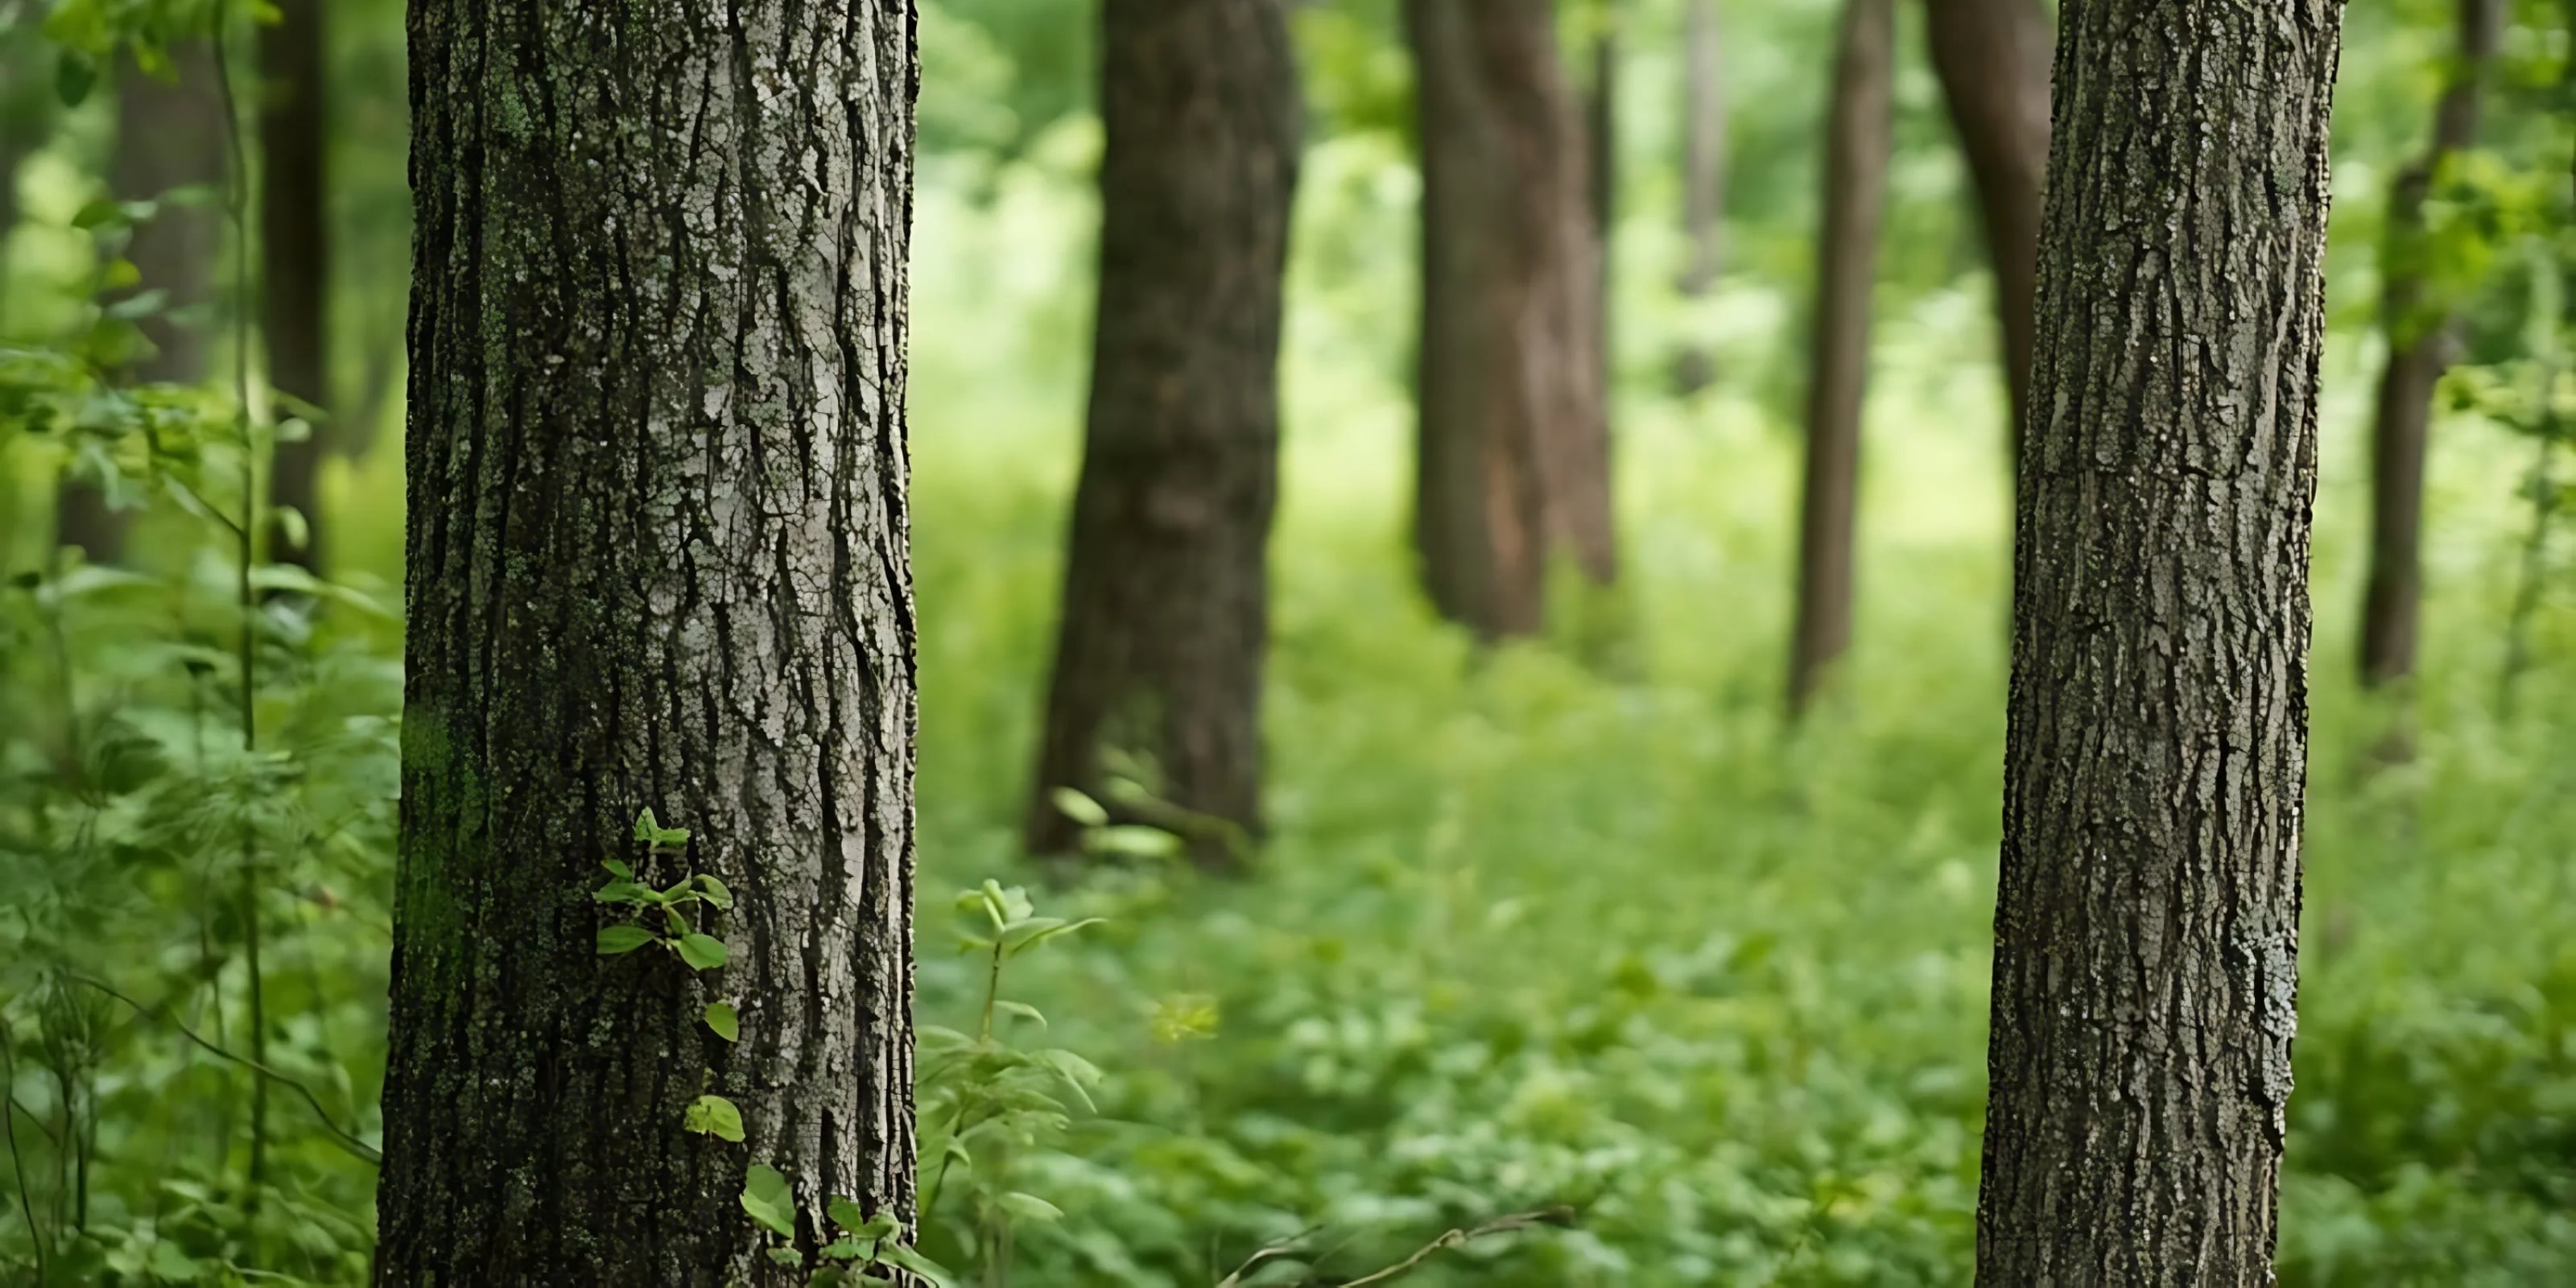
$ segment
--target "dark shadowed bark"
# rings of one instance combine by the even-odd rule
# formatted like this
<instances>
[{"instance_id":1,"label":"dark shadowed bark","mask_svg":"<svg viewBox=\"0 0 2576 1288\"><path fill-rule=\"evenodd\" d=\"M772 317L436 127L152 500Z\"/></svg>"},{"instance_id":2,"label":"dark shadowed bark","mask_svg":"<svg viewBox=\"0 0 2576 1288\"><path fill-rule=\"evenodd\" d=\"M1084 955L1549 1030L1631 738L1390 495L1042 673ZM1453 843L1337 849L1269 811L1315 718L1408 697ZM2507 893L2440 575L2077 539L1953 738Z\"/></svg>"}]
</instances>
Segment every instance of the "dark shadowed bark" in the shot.
<instances>
[{"instance_id":1,"label":"dark shadowed bark","mask_svg":"<svg viewBox=\"0 0 2576 1288\"><path fill-rule=\"evenodd\" d=\"M1699 299L1713 290L1723 261L1722 219L1726 138L1726 106L1722 61L1722 30L1716 0L1686 0L1684 41L1683 228L1689 255L1678 287L1685 298ZM1675 375L1678 388L1686 394L1703 390L1714 378L1713 358L1695 341L1677 355Z\"/></svg>"},{"instance_id":2,"label":"dark shadowed bark","mask_svg":"<svg viewBox=\"0 0 2576 1288\"><path fill-rule=\"evenodd\" d=\"M743 0L726 8L659 0L611 6L414 0L410 31L417 227L411 324L406 708L378 1282L389 1285L804 1285L806 1272L773 1265L738 1200L751 1163L785 1172L803 1213L796 1245L811 1254L827 1194L911 1221L915 1162L910 1024L914 637L906 520L905 327L916 51L909 6L862 0ZM601 957L594 936L627 918L592 899L615 855L659 887L710 874L731 888L735 907L699 917L731 950L723 968L696 973L659 948ZM683 1115L702 1091L739 1106L745 1144L685 1132ZM685 855L646 860L629 829L643 808L695 835ZM740 1044L718 1039L700 1016L717 999L740 1007Z\"/></svg>"},{"instance_id":3,"label":"dark shadowed bark","mask_svg":"<svg viewBox=\"0 0 2576 1288\"><path fill-rule=\"evenodd\" d=\"M325 0L279 0L280 22L261 28L260 53L263 77L259 138L261 150L260 195L263 332L271 389L323 409L326 414L301 441L279 443L274 452L270 494L272 504L296 509L306 520L307 539L299 545L281 530L271 544L272 558L313 568L321 567L323 526L316 483L330 424L328 297L330 243L327 213L327 78Z\"/></svg>"},{"instance_id":4,"label":"dark shadowed bark","mask_svg":"<svg viewBox=\"0 0 2576 1288\"><path fill-rule=\"evenodd\" d=\"M2400 173L2391 196L2384 256L2383 327L2390 346L2378 387L2373 430L2372 537L2359 660L2362 682L2373 687L2411 675L2415 669L2422 589L2420 558L2423 491L2430 416L2436 386L2451 360L2454 320L2446 306L2427 304L2422 263L2426 200L2444 162L2476 141L2483 78L2497 48L2504 16L2504 0L2459 0L2457 58L2436 111L2432 140L2424 154Z\"/></svg>"},{"instance_id":5,"label":"dark shadowed bark","mask_svg":"<svg viewBox=\"0 0 2576 1288\"><path fill-rule=\"evenodd\" d=\"M2329 109L2343 7L2338 0L2082 0L2065 8L2041 254L2032 428L2020 475L2013 652L1978 1267L1981 1285L2269 1285L2295 1023L2301 801L2306 767L2310 517L2315 478Z\"/></svg>"},{"instance_id":6,"label":"dark shadowed bark","mask_svg":"<svg viewBox=\"0 0 2576 1288\"><path fill-rule=\"evenodd\" d=\"M1607 429L1601 417L1596 241L1586 203L1587 170L1577 105L1561 66L1547 0L1406 0L1403 17L1414 58L1423 173L1423 280L1415 543L1428 593L1439 613L1490 638L1540 630L1549 566L1563 558L1593 583L1608 583L1616 572Z\"/></svg>"},{"instance_id":7,"label":"dark shadowed bark","mask_svg":"<svg viewBox=\"0 0 2576 1288\"><path fill-rule=\"evenodd\" d=\"M1787 697L1793 716L1807 709L1851 637L1857 492L1878 232L1884 202L1891 135L1894 0L1845 0L1837 46L1826 147L1823 225L1819 236L1807 406L1796 617Z\"/></svg>"},{"instance_id":8,"label":"dark shadowed bark","mask_svg":"<svg viewBox=\"0 0 2576 1288\"><path fill-rule=\"evenodd\" d=\"M1026 837L1038 854L1074 849L1080 830L1051 800L1054 788L1071 787L1184 832L1201 861L1226 862L1258 827L1262 750L1259 711L1267 633L1267 546L1276 490L1278 429L1277 362L1288 224L1299 150L1297 85L1282 0L1109 0L1103 11L1101 105L1106 141L1101 173L1103 223L1092 384L1083 464L1070 535L1062 621ZM1103 793L1104 757L1122 754L1152 768L1153 804L1121 804Z\"/></svg>"},{"instance_id":9,"label":"dark shadowed bark","mask_svg":"<svg viewBox=\"0 0 2576 1288\"><path fill-rule=\"evenodd\" d=\"M116 77L118 132L107 175L109 192L120 201L153 201L182 188L207 189L190 202L162 202L153 217L136 226L125 253L140 272L140 290L164 292L162 308L139 322L151 351L122 374L138 382L196 382L207 374L215 266L221 234L220 203L206 195L222 183L224 162L223 107L209 44L200 38L171 48L175 76L163 80L123 62ZM103 491L86 480L67 480L58 492L57 543L81 547L92 562L114 562L122 557L128 516L108 507Z\"/></svg>"},{"instance_id":10,"label":"dark shadowed bark","mask_svg":"<svg viewBox=\"0 0 2576 1288\"><path fill-rule=\"evenodd\" d=\"M2049 21L2042 0L1926 0L1931 56L1974 186L1996 293L1996 306L2009 399L2007 441L2017 458L2026 418L2042 184L2049 146Z\"/></svg>"}]
</instances>

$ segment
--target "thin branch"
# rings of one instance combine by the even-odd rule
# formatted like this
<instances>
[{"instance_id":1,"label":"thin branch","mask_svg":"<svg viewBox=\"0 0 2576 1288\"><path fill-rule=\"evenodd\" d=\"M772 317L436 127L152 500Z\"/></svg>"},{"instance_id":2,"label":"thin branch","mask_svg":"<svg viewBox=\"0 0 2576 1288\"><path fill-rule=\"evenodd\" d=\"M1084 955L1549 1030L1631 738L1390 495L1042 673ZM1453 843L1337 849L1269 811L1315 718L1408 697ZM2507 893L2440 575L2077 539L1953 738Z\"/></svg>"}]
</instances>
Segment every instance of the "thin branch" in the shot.
<instances>
[{"instance_id":1,"label":"thin branch","mask_svg":"<svg viewBox=\"0 0 2576 1288\"><path fill-rule=\"evenodd\" d=\"M1469 1229L1452 1229L1403 1260L1387 1268L1343 1284L1341 1288L1354 1288L1388 1282L1407 1274L1435 1255L1490 1236L1524 1230L1543 1225L1554 1226L1570 1224L1574 1216L1572 1207L1558 1206L1499 1218Z\"/></svg>"},{"instance_id":2,"label":"thin branch","mask_svg":"<svg viewBox=\"0 0 2576 1288\"><path fill-rule=\"evenodd\" d=\"M297 1093L312 1109L324 1128L345 1151L371 1164L382 1164L382 1152L339 1126L313 1091L304 1083L261 1062L234 1053L205 1039L160 1009L142 1003L100 980L74 972L66 977L124 1003L145 1018L168 1025L197 1046L222 1059L250 1070L266 1080L278 1083Z\"/></svg>"},{"instance_id":3,"label":"thin branch","mask_svg":"<svg viewBox=\"0 0 2576 1288\"><path fill-rule=\"evenodd\" d=\"M1264 1246L1254 1252L1234 1271L1217 1284L1216 1288L1238 1288L1245 1276L1264 1262L1280 1257L1293 1255L1304 1241L1321 1231L1325 1227L1319 1224L1305 1229L1287 1238Z\"/></svg>"}]
</instances>

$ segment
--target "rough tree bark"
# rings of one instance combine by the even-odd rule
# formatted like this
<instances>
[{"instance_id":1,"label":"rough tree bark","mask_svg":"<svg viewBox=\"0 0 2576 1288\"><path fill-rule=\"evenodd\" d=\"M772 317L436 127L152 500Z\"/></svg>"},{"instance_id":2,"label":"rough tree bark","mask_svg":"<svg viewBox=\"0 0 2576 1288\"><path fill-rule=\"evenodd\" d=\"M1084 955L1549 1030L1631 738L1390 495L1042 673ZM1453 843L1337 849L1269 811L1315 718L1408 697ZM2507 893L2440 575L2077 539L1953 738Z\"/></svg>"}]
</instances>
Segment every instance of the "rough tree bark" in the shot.
<instances>
[{"instance_id":1,"label":"rough tree bark","mask_svg":"<svg viewBox=\"0 0 2576 1288\"><path fill-rule=\"evenodd\" d=\"M1849 644L1851 635L1857 490L1878 232L1884 201L1891 139L1894 13L1892 0L1845 0L1836 53L1824 173L1824 217L1819 239L1807 410L1797 600L1787 700L1793 717L1804 712Z\"/></svg>"},{"instance_id":2,"label":"rough tree bark","mask_svg":"<svg viewBox=\"0 0 2576 1288\"><path fill-rule=\"evenodd\" d=\"M2459 0L2457 60L2437 106L2433 135L2425 154L2398 175L2390 201L2382 309L2389 350L2378 387L2373 430L2372 535L2359 658L2362 683L2373 688L2409 676L2415 670L2422 589L2420 557L2423 489L2432 398L2451 357L2455 321L2446 308L2428 308L2420 259L2425 201L2446 159L2475 143L2483 81L2500 39L2505 7L2501 0Z\"/></svg>"},{"instance_id":3,"label":"rough tree bark","mask_svg":"<svg viewBox=\"0 0 2576 1288\"><path fill-rule=\"evenodd\" d=\"M174 74L169 80L146 74L125 62L116 77L118 138L108 166L108 189L120 201L154 200L183 187L215 188L222 183L224 162L223 108L209 43L198 38L171 47ZM194 382L206 376L210 336L203 313L212 303L221 228L220 202L162 203L152 218L136 226L125 254L140 272L140 289L165 292L163 309L139 321L151 351L121 374L137 382ZM58 544L81 547L92 562L115 562L123 556L128 516L109 507L103 490L87 480L66 480L57 492L56 537Z\"/></svg>"},{"instance_id":4,"label":"rough tree bark","mask_svg":"<svg viewBox=\"0 0 2576 1288\"><path fill-rule=\"evenodd\" d=\"M2064 8L2040 267L2033 430L2020 474L2016 597L1977 1281L1991 1285L2271 1284L2276 1192L2291 1079L2310 612L2307 598L2327 204L2327 124L2343 8L2337 0L2082 0Z\"/></svg>"},{"instance_id":5,"label":"rough tree bark","mask_svg":"<svg viewBox=\"0 0 2576 1288\"><path fill-rule=\"evenodd\" d=\"M1547 0L1406 0L1403 19L1414 58L1423 173L1423 274L1415 542L1430 600L1442 615L1490 638L1541 630L1549 565L1564 556L1588 580L1607 584L1616 572L1607 429L1598 411L1603 362L1595 323L1597 250L1585 204L1586 168L1577 106L1561 65Z\"/></svg>"},{"instance_id":6,"label":"rough tree bark","mask_svg":"<svg viewBox=\"0 0 2576 1288\"><path fill-rule=\"evenodd\" d=\"M827 1193L913 1220L911 964L914 641L905 495L905 317L917 52L910 6L886 0L482 4L476 0L413 0L410 21L416 235L411 323L407 677L379 1284L803 1285L805 1273L773 1265L738 1201L750 1163L785 1172L803 1211L796 1244L811 1254ZM598 956L595 932L624 918L592 901L613 856L659 886L711 874L732 888L734 910L710 919L731 951L723 969L695 974L660 950ZM747 1143L684 1132L684 1110L703 1091L739 1106ZM629 828L644 807L695 836L685 856L644 861ZM720 998L740 1007L739 1045L715 1037L700 1010Z\"/></svg>"},{"instance_id":7,"label":"rough tree bark","mask_svg":"<svg viewBox=\"0 0 2576 1288\"><path fill-rule=\"evenodd\" d=\"M1258 828L1263 755L1259 716L1268 611L1267 545L1276 492L1278 415L1276 371L1289 217L1298 164L1300 106L1282 0L1109 0L1103 11L1101 104L1105 134L1101 262L1085 455L1071 526L1062 618L1026 838L1034 853L1063 854L1077 847L1080 829L1053 804L1053 789L1069 786L1183 831L1202 862L1226 863ZM1155 802L1129 806L1103 794L1104 753L1127 752L1156 770Z\"/></svg>"},{"instance_id":8,"label":"rough tree bark","mask_svg":"<svg viewBox=\"0 0 2576 1288\"><path fill-rule=\"evenodd\" d=\"M305 541L298 543L280 530L271 542L272 558L310 568L321 567L323 526L316 484L330 426L328 298L330 245L327 212L327 47L324 0L279 0L280 20L261 29L260 52L263 79L259 136L262 162L260 195L263 334L271 389L324 409L326 415L304 439L276 446L269 490L272 504L296 509L305 519Z\"/></svg>"},{"instance_id":9,"label":"rough tree bark","mask_svg":"<svg viewBox=\"0 0 2576 1288\"><path fill-rule=\"evenodd\" d=\"M2041 0L1926 0L1931 56L1974 186L1996 293L1996 307L2009 400L2008 446L2017 461L2026 419L2041 197L2049 134L2049 18Z\"/></svg>"},{"instance_id":10,"label":"rough tree bark","mask_svg":"<svg viewBox=\"0 0 2576 1288\"><path fill-rule=\"evenodd\" d=\"M1683 156L1683 231L1690 251L1678 288L1685 298L1700 299L1714 288L1723 259L1722 219L1726 136L1726 102L1723 83L1722 32L1716 0L1688 0L1685 13ZM1697 393L1714 380L1714 361L1703 345L1694 342L1685 346L1676 359L1675 382L1683 394Z\"/></svg>"}]
</instances>

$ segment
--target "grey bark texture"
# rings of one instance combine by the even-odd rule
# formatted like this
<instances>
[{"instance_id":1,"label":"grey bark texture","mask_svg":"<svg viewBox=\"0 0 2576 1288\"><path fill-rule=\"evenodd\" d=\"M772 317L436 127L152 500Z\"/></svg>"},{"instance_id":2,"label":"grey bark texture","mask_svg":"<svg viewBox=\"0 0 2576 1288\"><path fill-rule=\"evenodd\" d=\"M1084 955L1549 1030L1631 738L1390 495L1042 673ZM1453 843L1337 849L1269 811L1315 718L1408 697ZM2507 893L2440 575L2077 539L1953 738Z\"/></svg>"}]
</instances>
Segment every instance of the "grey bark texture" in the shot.
<instances>
[{"instance_id":1,"label":"grey bark texture","mask_svg":"<svg viewBox=\"0 0 2576 1288\"><path fill-rule=\"evenodd\" d=\"M2036 259L2049 132L2049 16L2041 0L1927 0L1929 45L1950 118L1968 163L1995 285L1997 318L2009 398L2008 444L2017 459L2026 410L2032 344Z\"/></svg>"},{"instance_id":2,"label":"grey bark texture","mask_svg":"<svg viewBox=\"0 0 2576 1288\"><path fill-rule=\"evenodd\" d=\"M411 322L406 716L377 1283L391 1285L804 1285L805 1272L772 1265L738 1199L751 1163L786 1173L803 1213L795 1245L812 1253L827 1194L913 1221L915 1161L910 1024L915 650L905 491L906 269L918 63L911 6L877 0L743 0L739 3L413 0L410 19L416 232ZM626 918L592 900L614 855L660 887L705 873L729 885L737 906L703 920L731 948L728 965L697 974L660 949L599 957L595 932ZM746 1144L685 1132L685 1108L703 1091L739 1106ZM645 860L629 829L643 808L695 834L685 857ZM717 999L740 1008L739 1045L715 1037L700 1016Z\"/></svg>"},{"instance_id":3,"label":"grey bark texture","mask_svg":"<svg viewBox=\"0 0 2576 1288\"><path fill-rule=\"evenodd\" d=\"M331 429L329 318L330 249L327 168L327 37L325 0L279 0L279 21L261 28L260 201L263 336L271 389L322 408L326 414L303 439L276 445L269 488L272 505L295 508L307 520L301 544L280 529L271 545L273 559L320 568L324 530L318 495L319 469Z\"/></svg>"},{"instance_id":4,"label":"grey bark texture","mask_svg":"<svg viewBox=\"0 0 2576 1288\"><path fill-rule=\"evenodd\" d=\"M1714 289L1723 261L1723 205L1727 116L1722 57L1722 26L1716 0L1686 0L1684 41L1683 198L1683 231L1689 250L1678 288L1684 297L1696 300ZM1688 344L1676 358L1675 385L1686 395L1704 389L1715 377L1714 361L1703 345Z\"/></svg>"},{"instance_id":5,"label":"grey bark texture","mask_svg":"<svg viewBox=\"0 0 2576 1288\"><path fill-rule=\"evenodd\" d=\"M223 107L209 43L200 37L172 46L173 76L165 81L121 61L115 80L118 132L107 175L109 192L119 201L156 200L181 188L217 189L224 179ZM207 375L215 268L222 233L220 203L203 199L187 203L163 203L151 218L135 226L125 254L140 272L140 290L165 292L164 308L138 323L152 351L121 374L135 382L196 382ZM82 547L91 562L112 563L123 557L129 516L108 506L103 490L86 480L67 480L57 492L56 538L59 544Z\"/></svg>"},{"instance_id":6,"label":"grey bark texture","mask_svg":"<svg viewBox=\"0 0 2576 1288\"><path fill-rule=\"evenodd\" d=\"M1405 0L1403 21L1414 59L1423 174L1423 274L1415 544L1430 599L1440 614L1488 638L1536 633L1543 627L1549 566L1563 561L1594 584L1613 581L1617 565L1607 426L1601 417L1597 242L1587 207L1585 148L1577 103L1560 61L1547 0Z\"/></svg>"},{"instance_id":7,"label":"grey bark texture","mask_svg":"<svg viewBox=\"0 0 2576 1288\"><path fill-rule=\"evenodd\" d=\"M1282 0L1108 0L1102 11L1103 223L1092 380L1083 464L1072 519L1060 630L1026 835L1033 853L1064 854L1078 847L1080 829L1052 801L1053 788L1075 787L1123 814L1180 830L1202 863L1227 864L1258 829L1263 752L1259 715L1268 623L1267 548L1277 487L1277 364L1290 210L1299 162L1300 105ZM1102 787L1114 755L1152 767L1152 802L1122 802Z\"/></svg>"},{"instance_id":8,"label":"grey bark texture","mask_svg":"<svg viewBox=\"0 0 2576 1288\"><path fill-rule=\"evenodd\" d=\"M2040 269L2031 430L2020 467L2013 652L1978 1264L1981 1285L2269 1285L2295 1021L2301 806L2306 766L2310 516L2315 480L2329 111L2343 12L2336 0L2080 0L2063 9Z\"/></svg>"},{"instance_id":9,"label":"grey bark texture","mask_svg":"<svg viewBox=\"0 0 2576 1288\"><path fill-rule=\"evenodd\" d=\"M1894 0L1845 0L1837 43L1829 118L1807 405L1796 610L1787 701L1792 717L1804 712L1821 691L1832 666L1848 648L1852 632L1857 497L1878 241L1892 140Z\"/></svg>"},{"instance_id":10,"label":"grey bark texture","mask_svg":"<svg viewBox=\"0 0 2576 1288\"><path fill-rule=\"evenodd\" d=\"M2433 135L2424 154L2398 174L2390 201L2383 269L2383 327L2389 347L2378 388L2373 427L2372 539L2361 634L2360 671L2365 686L2379 686L2412 675L2416 666L2422 594L2421 539L2424 481L2433 395L2451 360L2456 322L2448 308L2427 305L2421 260L2426 200L2446 160L2475 144L2484 80L2500 39L2504 18L2503 0L2459 0L2456 61L2436 110Z\"/></svg>"}]
</instances>

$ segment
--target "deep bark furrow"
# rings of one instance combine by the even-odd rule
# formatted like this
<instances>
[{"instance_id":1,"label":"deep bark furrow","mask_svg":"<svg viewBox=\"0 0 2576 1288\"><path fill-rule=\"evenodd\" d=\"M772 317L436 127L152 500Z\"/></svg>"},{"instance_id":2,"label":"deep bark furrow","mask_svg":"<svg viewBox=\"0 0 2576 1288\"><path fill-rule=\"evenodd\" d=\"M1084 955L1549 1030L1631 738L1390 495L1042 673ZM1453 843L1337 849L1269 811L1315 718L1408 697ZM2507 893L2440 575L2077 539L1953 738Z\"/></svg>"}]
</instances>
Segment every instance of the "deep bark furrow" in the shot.
<instances>
[{"instance_id":1,"label":"deep bark furrow","mask_svg":"<svg viewBox=\"0 0 2576 1288\"><path fill-rule=\"evenodd\" d=\"M907 237L911 101L882 102L882 66L912 63L912 19L902 5L742 0L721 16L666 2L615 8L417 0L412 17L418 228L412 332L412 578L402 863L379 1281L406 1284L802 1282L759 1256L761 1237L734 1201L752 1161L787 1172L810 1217L833 1192L911 1217L909 954L913 657L903 546L902 379L859 360L903 345L901 289L850 290L851 261L900 262ZM664 953L597 957L599 860L615 854L659 885L711 873L737 892L732 914L694 914L732 949L722 972L693 975ZM705 1090L740 1105L750 1139L739 1147L681 1131L686 1104ZM644 807L696 834L686 856L644 864L627 831ZM714 1039L698 1012L720 997L741 1010L740 1046Z\"/></svg>"},{"instance_id":2,"label":"deep bark furrow","mask_svg":"<svg viewBox=\"0 0 2576 1288\"><path fill-rule=\"evenodd\" d=\"M2267 1284L2295 1005L2299 808L2305 773L2308 521L2313 489L2328 115L2341 14L2333 0L2270 0L2258 5L2089 0L2064 7L2027 443L2021 467L2014 653L1979 1276L1992 1284Z\"/></svg>"}]
</instances>

